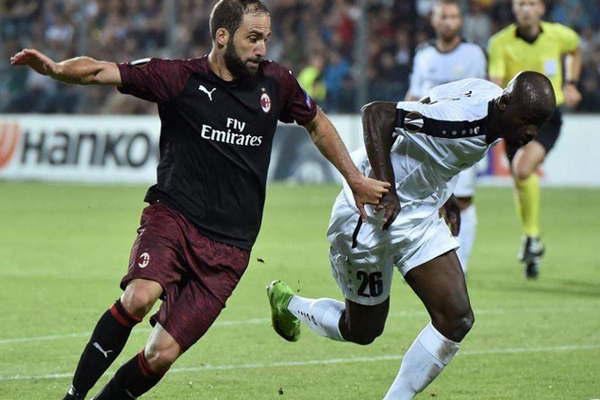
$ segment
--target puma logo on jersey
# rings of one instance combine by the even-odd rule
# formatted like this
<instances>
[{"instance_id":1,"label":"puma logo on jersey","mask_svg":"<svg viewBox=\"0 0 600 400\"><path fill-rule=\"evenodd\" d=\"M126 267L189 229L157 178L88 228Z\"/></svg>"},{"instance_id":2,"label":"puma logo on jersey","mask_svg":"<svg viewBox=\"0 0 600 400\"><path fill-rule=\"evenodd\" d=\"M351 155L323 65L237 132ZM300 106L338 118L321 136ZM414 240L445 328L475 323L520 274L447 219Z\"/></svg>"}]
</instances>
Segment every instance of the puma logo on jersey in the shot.
<instances>
[{"instance_id":1,"label":"puma logo on jersey","mask_svg":"<svg viewBox=\"0 0 600 400\"><path fill-rule=\"evenodd\" d=\"M210 92L204 85L200 85L198 89L199 90L204 93L208 96L211 102L213 101L212 95L216 88L213 88Z\"/></svg>"},{"instance_id":2,"label":"puma logo on jersey","mask_svg":"<svg viewBox=\"0 0 600 400\"><path fill-rule=\"evenodd\" d=\"M103 354L105 358L108 358L109 354L110 353L114 351L112 350L107 350L105 351L98 342L94 342L93 345L96 349L97 349Z\"/></svg>"}]
</instances>

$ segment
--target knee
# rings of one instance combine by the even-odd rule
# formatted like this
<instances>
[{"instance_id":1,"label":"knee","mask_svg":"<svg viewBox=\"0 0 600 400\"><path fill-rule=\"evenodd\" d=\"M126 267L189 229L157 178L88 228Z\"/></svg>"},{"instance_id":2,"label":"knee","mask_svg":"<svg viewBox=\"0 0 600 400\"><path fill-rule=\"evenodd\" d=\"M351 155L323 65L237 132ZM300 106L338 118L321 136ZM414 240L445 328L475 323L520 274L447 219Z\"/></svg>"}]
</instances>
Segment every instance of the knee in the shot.
<instances>
[{"instance_id":1,"label":"knee","mask_svg":"<svg viewBox=\"0 0 600 400\"><path fill-rule=\"evenodd\" d=\"M531 174L532 174L533 170L527 166L520 163L517 163L513 168L513 175L516 180L521 181L528 179Z\"/></svg>"},{"instance_id":2,"label":"knee","mask_svg":"<svg viewBox=\"0 0 600 400\"><path fill-rule=\"evenodd\" d=\"M357 330L351 331L351 337L350 341L356 344L363 345L368 345L374 342L376 338L380 336L383 332L384 328L383 324L379 326L372 327L366 328L362 328Z\"/></svg>"},{"instance_id":3,"label":"knee","mask_svg":"<svg viewBox=\"0 0 600 400\"><path fill-rule=\"evenodd\" d=\"M144 355L152 371L158 374L165 374L171 366L181 354L181 348L175 341L167 344L150 344L144 348Z\"/></svg>"},{"instance_id":4,"label":"knee","mask_svg":"<svg viewBox=\"0 0 600 400\"><path fill-rule=\"evenodd\" d=\"M470 308L462 312L450 313L434 319L434 324L444 336L454 341L461 342L471 329L474 323L474 316L472 311Z\"/></svg>"},{"instance_id":5,"label":"knee","mask_svg":"<svg viewBox=\"0 0 600 400\"><path fill-rule=\"evenodd\" d=\"M149 312L157 299L156 295L150 291L146 290L142 287L128 287L121 297L121 302L126 311L132 315L141 319Z\"/></svg>"},{"instance_id":6,"label":"knee","mask_svg":"<svg viewBox=\"0 0 600 400\"><path fill-rule=\"evenodd\" d=\"M474 323L474 316L473 312L469 308L469 311L455 320L454 322L456 335L461 337L461 340L466 336L471 329Z\"/></svg>"}]
</instances>

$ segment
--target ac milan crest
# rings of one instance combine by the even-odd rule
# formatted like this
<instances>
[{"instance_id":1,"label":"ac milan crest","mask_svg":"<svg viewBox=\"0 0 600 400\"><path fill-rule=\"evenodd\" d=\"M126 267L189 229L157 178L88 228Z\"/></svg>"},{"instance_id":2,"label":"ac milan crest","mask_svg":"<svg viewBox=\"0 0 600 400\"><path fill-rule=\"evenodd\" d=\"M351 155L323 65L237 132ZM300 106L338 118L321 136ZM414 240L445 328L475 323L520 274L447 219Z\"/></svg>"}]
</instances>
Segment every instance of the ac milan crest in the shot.
<instances>
[{"instance_id":1,"label":"ac milan crest","mask_svg":"<svg viewBox=\"0 0 600 400\"><path fill-rule=\"evenodd\" d=\"M270 111L271 107L271 100L268 94L266 93L261 94L260 103L262 110L266 113L268 113Z\"/></svg>"},{"instance_id":2,"label":"ac milan crest","mask_svg":"<svg viewBox=\"0 0 600 400\"><path fill-rule=\"evenodd\" d=\"M146 252L144 252L138 257L137 262L138 267L143 269L144 268L148 266L150 259L150 255Z\"/></svg>"}]
</instances>

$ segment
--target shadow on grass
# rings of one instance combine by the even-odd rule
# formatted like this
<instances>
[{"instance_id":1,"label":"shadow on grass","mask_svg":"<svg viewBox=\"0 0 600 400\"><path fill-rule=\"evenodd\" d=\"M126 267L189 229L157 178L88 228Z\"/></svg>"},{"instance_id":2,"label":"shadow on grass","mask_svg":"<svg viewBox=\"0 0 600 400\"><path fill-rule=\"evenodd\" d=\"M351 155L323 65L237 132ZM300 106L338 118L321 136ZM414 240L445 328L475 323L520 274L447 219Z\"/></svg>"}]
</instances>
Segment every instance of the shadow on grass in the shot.
<instances>
[{"instance_id":1,"label":"shadow on grass","mask_svg":"<svg viewBox=\"0 0 600 400\"><path fill-rule=\"evenodd\" d=\"M554 296L559 295L562 297L566 296L577 298L595 298L600 299L600 283L596 282L582 281L567 279L562 279L554 280L541 277L539 280L527 281L523 278L522 282L499 281L495 280L493 284L487 285L478 281L478 288L490 291L527 293L538 294L546 294Z\"/></svg>"}]
</instances>

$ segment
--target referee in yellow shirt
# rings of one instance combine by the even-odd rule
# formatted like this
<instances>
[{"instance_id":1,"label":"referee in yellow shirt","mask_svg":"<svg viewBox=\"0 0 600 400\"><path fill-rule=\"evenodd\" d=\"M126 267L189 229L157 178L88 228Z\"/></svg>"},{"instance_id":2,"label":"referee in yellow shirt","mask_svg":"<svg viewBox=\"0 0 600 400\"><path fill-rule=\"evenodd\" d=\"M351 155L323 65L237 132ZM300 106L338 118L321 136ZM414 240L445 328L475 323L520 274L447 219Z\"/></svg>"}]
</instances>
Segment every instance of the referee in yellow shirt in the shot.
<instances>
[{"instance_id":1,"label":"referee in yellow shirt","mask_svg":"<svg viewBox=\"0 0 600 400\"><path fill-rule=\"evenodd\" d=\"M520 71L531 70L545 74L552 82L555 92L558 107L556 112L542 128L537 138L523 147L507 144L507 155L510 162L516 189L517 208L522 222L524 237L519 259L525 266L526 278L537 278L539 271L539 263L545 249L540 239L539 217L540 203L540 194L539 179L535 172L554 145L559 136L562 123L561 106L574 107L581 101L581 95L577 88L582 64L579 35L571 29L561 24L544 22L541 19L545 12L544 0L512 0L513 11L517 22L501 30L490 39L488 48L489 60L488 72L491 80L503 87ZM565 69L563 82L563 58Z\"/></svg>"}]
</instances>

